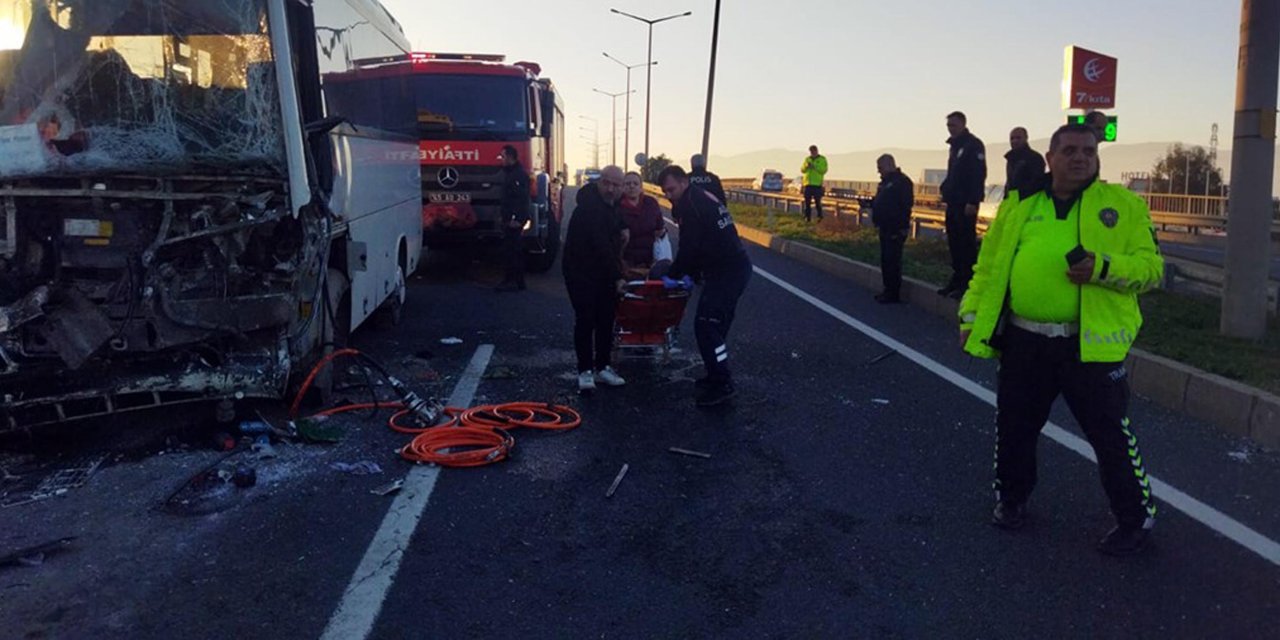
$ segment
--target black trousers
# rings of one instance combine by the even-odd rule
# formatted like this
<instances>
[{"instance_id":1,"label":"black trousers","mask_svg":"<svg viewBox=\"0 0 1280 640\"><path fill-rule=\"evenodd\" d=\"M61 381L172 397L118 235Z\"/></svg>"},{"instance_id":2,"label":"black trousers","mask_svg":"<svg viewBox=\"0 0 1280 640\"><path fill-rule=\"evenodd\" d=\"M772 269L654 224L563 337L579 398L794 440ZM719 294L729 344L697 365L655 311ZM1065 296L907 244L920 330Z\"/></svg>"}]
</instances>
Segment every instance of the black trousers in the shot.
<instances>
[{"instance_id":1,"label":"black trousers","mask_svg":"<svg viewBox=\"0 0 1280 640\"><path fill-rule=\"evenodd\" d=\"M976 216L971 218L965 214L965 205L947 203L945 215L945 227L951 259L953 274L950 284L954 287L966 288L972 277L978 254L976 230Z\"/></svg>"},{"instance_id":2,"label":"black trousers","mask_svg":"<svg viewBox=\"0 0 1280 640\"><path fill-rule=\"evenodd\" d=\"M727 345L727 337L735 316L736 306L752 275L752 265L744 254L740 263L723 267L706 273L695 316L695 335L702 360L707 371L708 380L713 384L728 384L732 381L729 363L729 353Z\"/></svg>"},{"instance_id":3,"label":"black trousers","mask_svg":"<svg viewBox=\"0 0 1280 640\"><path fill-rule=\"evenodd\" d=\"M803 212L806 221L811 220L811 204L816 207L817 217L819 220L823 219L822 200L825 192L823 186L803 186L803 195L804 199Z\"/></svg>"},{"instance_id":4,"label":"black trousers","mask_svg":"<svg viewBox=\"0 0 1280 640\"><path fill-rule=\"evenodd\" d=\"M899 298L902 282L902 265L904 245L907 237L907 230L903 229L895 230L882 230L879 233L881 257L881 268L884 294L891 298Z\"/></svg>"},{"instance_id":5,"label":"black trousers","mask_svg":"<svg viewBox=\"0 0 1280 640\"><path fill-rule=\"evenodd\" d=\"M995 488L998 500L1021 504L1028 499L1037 481L1036 451L1040 433L1048 419L1053 402L1061 393L1096 454L1102 483L1117 523L1132 527L1151 526L1156 510L1141 454L1127 415L1130 392L1124 363L1080 363L1078 338L1049 338L1010 326L1006 330L998 378L996 472Z\"/></svg>"},{"instance_id":6,"label":"black trousers","mask_svg":"<svg viewBox=\"0 0 1280 640\"><path fill-rule=\"evenodd\" d=\"M525 266L525 260L521 229L513 229L508 227L504 231L504 235L501 248L504 268L504 282L524 284Z\"/></svg>"},{"instance_id":7,"label":"black trousers","mask_svg":"<svg viewBox=\"0 0 1280 640\"><path fill-rule=\"evenodd\" d=\"M575 313L574 342L579 372L598 370L610 367L617 299L615 283L608 281L566 278L566 288Z\"/></svg>"}]
</instances>

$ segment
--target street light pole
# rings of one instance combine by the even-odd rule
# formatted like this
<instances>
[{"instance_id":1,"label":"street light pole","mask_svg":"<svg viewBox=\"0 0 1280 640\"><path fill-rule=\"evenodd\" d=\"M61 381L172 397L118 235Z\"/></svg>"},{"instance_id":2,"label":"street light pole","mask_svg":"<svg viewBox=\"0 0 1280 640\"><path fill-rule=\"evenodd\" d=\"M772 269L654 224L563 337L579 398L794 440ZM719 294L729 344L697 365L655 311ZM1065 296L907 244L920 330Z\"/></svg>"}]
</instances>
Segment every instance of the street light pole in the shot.
<instances>
[{"instance_id":1,"label":"street light pole","mask_svg":"<svg viewBox=\"0 0 1280 640\"><path fill-rule=\"evenodd\" d=\"M600 160L599 156L600 152L598 119L583 115L580 115L579 118L591 121L595 127L591 130L593 134L592 142L594 155L593 168L600 169ZM580 130L587 131L587 127L579 127Z\"/></svg>"},{"instance_id":2,"label":"street light pole","mask_svg":"<svg viewBox=\"0 0 1280 640\"><path fill-rule=\"evenodd\" d=\"M629 141L629 132L631 119L630 108L631 93L633 93L631 86L631 71L636 68L644 66L651 67L659 63L656 61L633 65L628 65L615 57L604 51L603 56L626 68L627 88L626 111L625 119L626 123L624 127L624 162L630 164Z\"/></svg>"},{"instance_id":3,"label":"street light pole","mask_svg":"<svg viewBox=\"0 0 1280 640\"><path fill-rule=\"evenodd\" d=\"M1280 3L1273 0L1242 0L1232 167L1228 208L1228 232L1220 330L1224 335L1255 340L1264 337L1267 326L1267 292L1272 216L1272 185L1275 157L1277 114L1277 86L1280 73Z\"/></svg>"},{"instance_id":4,"label":"street light pole","mask_svg":"<svg viewBox=\"0 0 1280 640\"><path fill-rule=\"evenodd\" d=\"M651 98L653 58L652 54L653 26L662 22L692 15L689 10L681 14L676 14L657 19L648 19L614 9L610 9L613 13L639 21L648 25L648 62L646 88L645 141L644 153L647 159L649 155L650 134L651 126Z\"/></svg>"},{"instance_id":5,"label":"street light pole","mask_svg":"<svg viewBox=\"0 0 1280 640\"><path fill-rule=\"evenodd\" d=\"M713 27L708 84L704 130L701 153L705 160L709 155L709 141L711 126L713 101L717 60L719 24L721 1L716 0L714 12Z\"/></svg>"},{"instance_id":6,"label":"street light pole","mask_svg":"<svg viewBox=\"0 0 1280 640\"><path fill-rule=\"evenodd\" d=\"M612 137L610 143L612 158L611 164L617 166L616 148L617 130L617 98L621 97L625 95L629 95L629 92L612 93L603 91L597 88L593 88L593 91L610 98L612 102Z\"/></svg>"}]
</instances>

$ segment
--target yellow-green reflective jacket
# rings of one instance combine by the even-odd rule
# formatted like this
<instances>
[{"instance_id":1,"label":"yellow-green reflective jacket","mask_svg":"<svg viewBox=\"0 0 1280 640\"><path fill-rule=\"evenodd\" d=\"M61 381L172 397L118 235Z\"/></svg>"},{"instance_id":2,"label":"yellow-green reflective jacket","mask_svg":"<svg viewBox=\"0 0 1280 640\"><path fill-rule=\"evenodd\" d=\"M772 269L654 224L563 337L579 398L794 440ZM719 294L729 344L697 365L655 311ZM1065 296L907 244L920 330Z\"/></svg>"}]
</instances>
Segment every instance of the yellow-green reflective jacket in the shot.
<instances>
[{"instance_id":1,"label":"yellow-green reflective jacket","mask_svg":"<svg viewBox=\"0 0 1280 640\"><path fill-rule=\"evenodd\" d=\"M1136 296L1155 287L1162 281L1164 267L1146 203L1126 188L1096 181L1079 196L1080 243L1096 256L1092 281L1080 287L1080 349L1082 362L1119 362L1124 360L1143 323ZM1023 200L1015 190L1002 203L984 238L972 280L959 308L962 328L971 331L964 350L976 357L995 358L1000 354L990 343L1007 305L1010 274L1024 224L1030 216L1056 216L1056 206L1047 191L1036 192ZM1064 256L1062 277L1066 278L1067 264Z\"/></svg>"}]
</instances>

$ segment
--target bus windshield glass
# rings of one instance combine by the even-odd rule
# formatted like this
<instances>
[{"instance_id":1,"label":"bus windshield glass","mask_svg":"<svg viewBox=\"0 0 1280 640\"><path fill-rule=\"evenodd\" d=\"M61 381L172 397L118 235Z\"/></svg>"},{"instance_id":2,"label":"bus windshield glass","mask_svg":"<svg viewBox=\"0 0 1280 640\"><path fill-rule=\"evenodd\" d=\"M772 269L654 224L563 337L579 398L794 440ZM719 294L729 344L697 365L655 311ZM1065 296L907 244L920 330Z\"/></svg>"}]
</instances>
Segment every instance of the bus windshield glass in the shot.
<instances>
[{"instance_id":1,"label":"bus windshield glass","mask_svg":"<svg viewBox=\"0 0 1280 640\"><path fill-rule=\"evenodd\" d=\"M516 138L529 135L526 82L521 78L512 76L419 74L416 78L419 135L426 139Z\"/></svg>"},{"instance_id":2,"label":"bus windshield glass","mask_svg":"<svg viewBox=\"0 0 1280 640\"><path fill-rule=\"evenodd\" d=\"M213 168L236 172L283 172L284 159L280 110L264 0L54 0L0 0L0 178L131 172L165 174Z\"/></svg>"}]
</instances>

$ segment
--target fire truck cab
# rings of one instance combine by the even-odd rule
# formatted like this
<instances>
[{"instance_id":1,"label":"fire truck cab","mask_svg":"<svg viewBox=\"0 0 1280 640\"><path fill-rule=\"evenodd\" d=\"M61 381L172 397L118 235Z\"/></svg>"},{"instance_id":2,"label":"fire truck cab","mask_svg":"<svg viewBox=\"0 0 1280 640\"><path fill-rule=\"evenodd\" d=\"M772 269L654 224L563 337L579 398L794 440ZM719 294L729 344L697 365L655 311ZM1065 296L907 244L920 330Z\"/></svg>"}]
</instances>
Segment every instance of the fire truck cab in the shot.
<instances>
[{"instance_id":1,"label":"fire truck cab","mask_svg":"<svg viewBox=\"0 0 1280 640\"><path fill-rule=\"evenodd\" d=\"M558 251L562 204L561 192L567 175L564 153L564 106L551 80L541 77L541 66L528 62L506 63L503 55L413 53L409 67L416 91L422 184L424 241L431 247L494 242L501 239L502 148L509 143L518 150L521 163L530 176L531 198L529 221L524 228L528 270L545 271L551 267Z\"/></svg>"}]
</instances>

